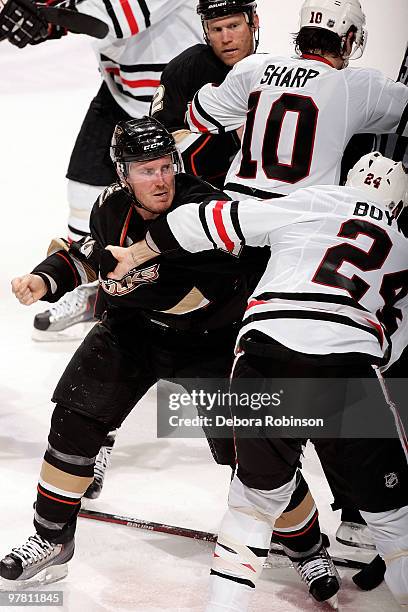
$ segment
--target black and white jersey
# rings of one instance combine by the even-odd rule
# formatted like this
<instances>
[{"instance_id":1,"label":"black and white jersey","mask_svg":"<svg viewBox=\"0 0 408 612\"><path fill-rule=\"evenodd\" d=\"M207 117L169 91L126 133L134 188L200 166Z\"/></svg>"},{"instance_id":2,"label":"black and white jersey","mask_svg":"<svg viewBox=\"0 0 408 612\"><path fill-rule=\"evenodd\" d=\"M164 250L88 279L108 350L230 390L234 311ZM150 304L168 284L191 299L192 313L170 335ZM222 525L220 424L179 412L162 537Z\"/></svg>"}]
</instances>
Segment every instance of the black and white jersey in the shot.
<instances>
[{"instance_id":1,"label":"black and white jersey","mask_svg":"<svg viewBox=\"0 0 408 612\"><path fill-rule=\"evenodd\" d=\"M340 164L344 149L353 134L368 132L382 133L397 132L401 135L407 135L408 107L408 88L401 83L396 83L374 70L358 68L335 69L325 60L310 56L303 58L287 58L261 54L245 58L234 67L220 86L206 85L196 94L187 114L188 123L192 131L219 133L236 129L245 124L241 150L231 165L224 188L234 197L241 199L247 195L265 199L275 194L286 195L298 188L321 184L339 184Z\"/></svg>"},{"instance_id":2,"label":"black and white jersey","mask_svg":"<svg viewBox=\"0 0 408 612\"><path fill-rule=\"evenodd\" d=\"M161 73L166 64L176 55L186 48L202 40L201 20L196 15L196 0L102 0L88 0L84 2L74 0L78 11L91 15L105 22L109 28L107 36L100 40L94 39L92 44L97 55L101 74L116 101L129 115L136 117L148 114L152 97L160 82Z\"/></svg>"},{"instance_id":3,"label":"black and white jersey","mask_svg":"<svg viewBox=\"0 0 408 612\"><path fill-rule=\"evenodd\" d=\"M380 361L389 355L390 338L399 330L403 330L392 358L397 359L408 339L407 315L408 305L408 240L384 205L367 201L365 192L348 187L318 186L299 190L284 198L269 200L215 201L200 206L188 205L152 225L146 238L163 252L179 248L192 252L215 248L237 255L243 245L270 247L271 255L266 270L248 302L240 335L255 328L293 350L308 354L365 353Z\"/></svg>"},{"instance_id":4,"label":"black and white jersey","mask_svg":"<svg viewBox=\"0 0 408 612\"><path fill-rule=\"evenodd\" d=\"M165 125L170 132L181 130L175 137L183 159L185 171L219 186L223 185L232 160L240 148L240 142L234 131L216 136L207 134L203 135L189 132L185 129L185 114L188 103L192 101L195 93L206 83L221 84L231 69L216 57L210 46L203 44L198 44L184 51L172 60L163 71L160 84L153 98L151 109L151 114Z\"/></svg>"}]
</instances>

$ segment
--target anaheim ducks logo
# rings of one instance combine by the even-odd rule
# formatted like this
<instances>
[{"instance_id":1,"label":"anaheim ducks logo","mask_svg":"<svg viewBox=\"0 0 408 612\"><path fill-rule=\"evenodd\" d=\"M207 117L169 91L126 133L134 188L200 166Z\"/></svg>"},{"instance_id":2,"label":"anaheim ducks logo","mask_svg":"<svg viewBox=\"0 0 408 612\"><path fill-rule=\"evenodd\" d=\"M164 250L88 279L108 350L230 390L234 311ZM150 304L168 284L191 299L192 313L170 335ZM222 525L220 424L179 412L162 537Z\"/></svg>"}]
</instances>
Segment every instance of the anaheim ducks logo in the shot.
<instances>
[{"instance_id":1,"label":"anaheim ducks logo","mask_svg":"<svg viewBox=\"0 0 408 612\"><path fill-rule=\"evenodd\" d=\"M131 269L121 280L107 279L103 279L99 276L99 281L102 288L105 292L112 296L119 296L127 294L133 291L143 284L153 283L157 281L159 277L159 264L155 264L143 269Z\"/></svg>"}]
</instances>

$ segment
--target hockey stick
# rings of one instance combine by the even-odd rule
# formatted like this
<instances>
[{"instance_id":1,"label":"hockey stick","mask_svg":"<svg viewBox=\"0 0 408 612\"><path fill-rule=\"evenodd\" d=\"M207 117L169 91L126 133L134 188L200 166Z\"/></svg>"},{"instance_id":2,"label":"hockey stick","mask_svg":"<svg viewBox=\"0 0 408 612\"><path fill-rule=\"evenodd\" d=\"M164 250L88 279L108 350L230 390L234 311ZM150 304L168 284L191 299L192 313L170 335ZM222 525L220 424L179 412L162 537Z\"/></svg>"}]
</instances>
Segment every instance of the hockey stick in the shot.
<instances>
[{"instance_id":1,"label":"hockey stick","mask_svg":"<svg viewBox=\"0 0 408 612\"><path fill-rule=\"evenodd\" d=\"M108 25L104 22L92 16L65 8L62 7L44 6L37 5L37 8L42 15L48 22L65 28L71 32L76 33L85 34L100 39L104 38L107 34L109 30Z\"/></svg>"},{"instance_id":2,"label":"hockey stick","mask_svg":"<svg viewBox=\"0 0 408 612\"><path fill-rule=\"evenodd\" d=\"M79 517L96 520L109 523L123 525L139 529L143 529L155 532L166 533L172 535L181 536L203 541L216 542L217 538L216 534L177 526L147 521L134 518L80 508ZM336 557L331 557L336 566L360 570L367 567L368 563L346 558ZM275 555L287 557L283 550L278 550L274 549L270 551Z\"/></svg>"}]
</instances>

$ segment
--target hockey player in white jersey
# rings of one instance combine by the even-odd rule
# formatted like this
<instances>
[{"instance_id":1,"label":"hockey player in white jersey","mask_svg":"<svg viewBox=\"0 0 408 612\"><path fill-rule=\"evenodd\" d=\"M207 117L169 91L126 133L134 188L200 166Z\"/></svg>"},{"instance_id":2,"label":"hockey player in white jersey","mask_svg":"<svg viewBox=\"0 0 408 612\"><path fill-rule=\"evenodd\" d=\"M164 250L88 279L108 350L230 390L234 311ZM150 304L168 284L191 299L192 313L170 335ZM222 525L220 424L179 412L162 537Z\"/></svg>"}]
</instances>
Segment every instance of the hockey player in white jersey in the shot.
<instances>
[{"instance_id":1,"label":"hockey player in white jersey","mask_svg":"<svg viewBox=\"0 0 408 612\"><path fill-rule=\"evenodd\" d=\"M340 163L345 147L353 134L365 132L385 133L390 132L406 133L408 90L403 84L391 81L376 70L347 67L350 58L362 55L366 41L365 18L359 0L306 0L301 8L300 29L295 39L298 58L277 57L267 54L249 56L236 65L220 86L206 85L199 90L189 108L186 117L190 130L197 132L221 133L245 125L241 150L231 165L224 187L234 197L240 199L249 195L262 199L290 193L297 188L320 184L338 184L340 176Z\"/></svg>"},{"instance_id":2,"label":"hockey player in white jersey","mask_svg":"<svg viewBox=\"0 0 408 612\"><path fill-rule=\"evenodd\" d=\"M193 204L182 207L152 225L144 241L130 247L133 259L140 264L159 253L174 252L178 249L193 252L215 248L237 253L243 245L270 246L272 254L265 272L249 301L237 344L238 357L233 372L233 382L246 378L259 379L259 390L270 390L271 376L299 378L352 377L375 378L374 369L394 361L408 342L407 314L408 310L407 239L397 220L402 207L408 205L408 175L403 165L383 157L377 152L366 156L350 171L347 186L321 186L301 189L282 199L259 202L253 199L231 202L218 201L199 206ZM303 440L260 437L255 439L236 437L238 472L231 484L228 509L221 526L213 562L210 597L207 612L242 612L247 610L252 592L259 577L274 521L285 505L293 487ZM335 441L338 459L319 453L323 467L332 471L338 479L339 489L347 482L356 508L360 509L371 530L377 549L387 564L386 582L400 605L408 605L408 440L400 427L400 439L339 439ZM307 395L303 386L303 402ZM314 406L308 404L312 416Z\"/></svg>"}]
</instances>

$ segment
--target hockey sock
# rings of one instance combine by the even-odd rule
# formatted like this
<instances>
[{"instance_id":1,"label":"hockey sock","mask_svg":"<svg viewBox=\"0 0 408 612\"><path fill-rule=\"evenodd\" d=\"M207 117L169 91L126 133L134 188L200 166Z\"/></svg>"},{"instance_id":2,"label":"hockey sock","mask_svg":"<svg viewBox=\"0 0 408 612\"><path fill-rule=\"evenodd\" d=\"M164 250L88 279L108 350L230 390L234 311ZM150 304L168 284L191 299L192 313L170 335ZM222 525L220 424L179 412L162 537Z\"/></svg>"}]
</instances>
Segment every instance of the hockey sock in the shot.
<instances>
[{"instance_id":1,"label":"hockey sock","mask_svg":"<svg viewBox=\"0 0 408 612\"><path fill-rule=\"evenodd\" d=\"M105 428L88 418L57 405L52 416L51 428L48 440L48 447L45 453L37 490L37 500L35 509L34 524L37 531L41 536L56 543L63 543L72 539L75 529L76 516L80 508L81 498L93 479L95 459L103 440L107 433Z\"/></svg>"},{"instance_id":2,"label":"hockey sock","mask_svg":"<svg viewBox=\"0 0 408 612\"><path fill-rule=\"evenodd\" d=\"M316 552L322 546L322 537L319 524L318 513L315 503L308 486L300 471L297 471L297 485L295 490L292 494L291 500L284 513L276 520L274 528L273 539L281 544L285 552L291 559L296 560L310 555Z\"/></svg>"},{"instance_id":3,"label":"hockey sock","mask_svg":"<svg viewBox=\"0 0 408 612\"><path fill-rule=\"evenodd\" d=\"M229 507L223 519L214 553L214 559L211 573L209 602L205 612L245 612L248 608L256 583L260 576L268 551L274 521L286 506L290 495L295 485L296 477L280 488L269 491L248 488L235 476L231 484L228 503Z\"/></svg>"}]
</instances>

